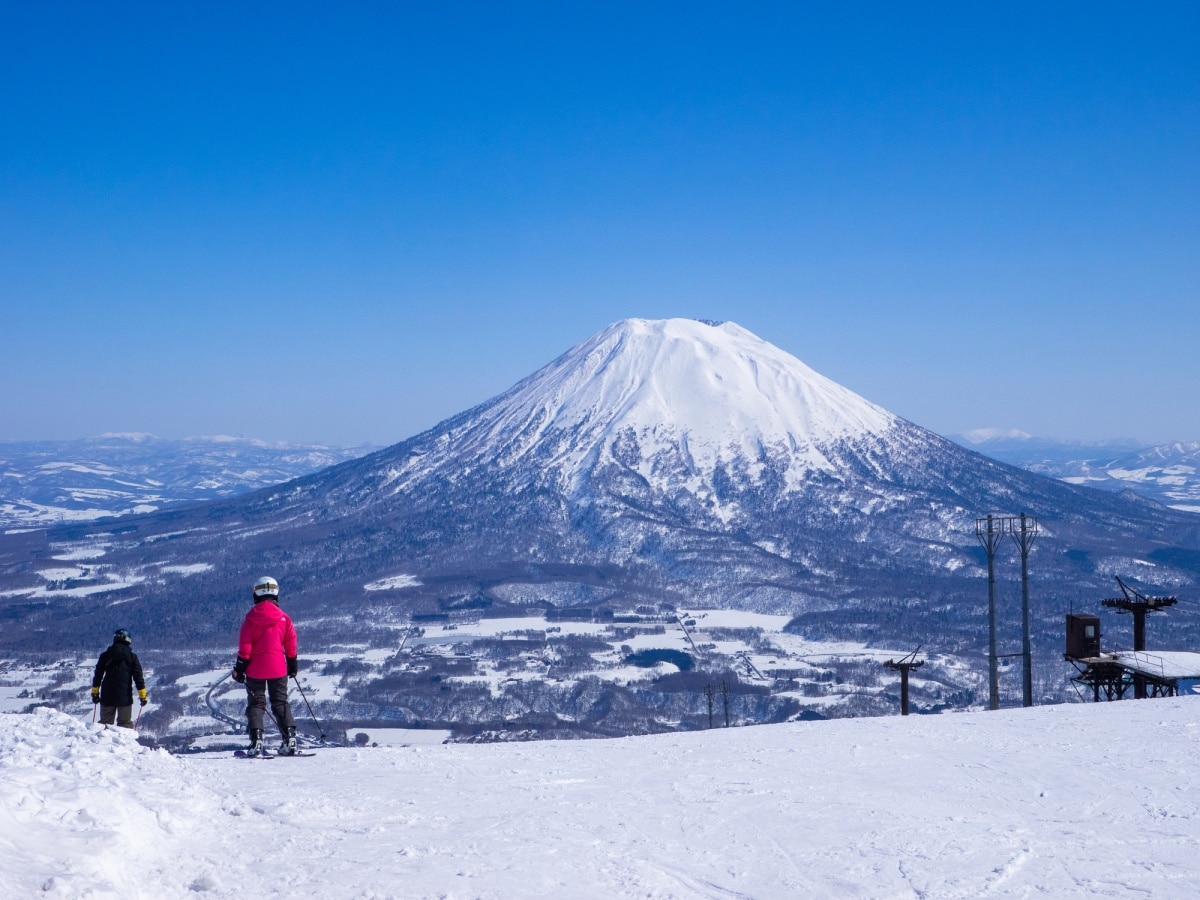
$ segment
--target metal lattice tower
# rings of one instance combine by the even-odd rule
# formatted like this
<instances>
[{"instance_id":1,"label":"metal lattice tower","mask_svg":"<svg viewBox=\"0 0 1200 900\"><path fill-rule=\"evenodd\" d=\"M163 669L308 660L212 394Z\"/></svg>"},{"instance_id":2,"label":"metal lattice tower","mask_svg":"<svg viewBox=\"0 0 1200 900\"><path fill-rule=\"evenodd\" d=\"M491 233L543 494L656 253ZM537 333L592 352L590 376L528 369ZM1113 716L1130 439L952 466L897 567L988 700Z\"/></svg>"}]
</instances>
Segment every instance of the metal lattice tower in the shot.
<instances>
[{"instance_id":1,"label":"metal lattice tower","mask_svg":"<svg viewBox=\"0 0 1200 900\"><path fill-rule=\"evenodd\" d=\"M1022 621L1023 635L1022 639L1023 675L1023 706L1029 707L1033 706L1032 677L1032 662L1030 628L1030 609L1028 563L1028 555L1038 530L1036 517L1027 517L1023 511L1019 517L1019 530L1010 528L1010 533L1020 550L1022 565Z\"/></svg>"},{"instance_id":2,"label":"metal lattice tower","mask_svg":"<svg viewBox=\"0 0 1200 900\"><path fill-rule=\"evenodd\" d=\"M1008 535L1014 540L1021 554L1022 572L1022 648L1020 654L1004 654L1005 657L1020 655L1023 661L1023 706L1032 706L1032 657L1030 631L1030 612L1028 556L1038 532L1037 518L1022 513L1018 516L1006 516L990 515L976 520L976 535L987 552L989 580L989 670L990 709L999 709L998 660L996 644L995 572L994 565L996 551L1003 536Z\"/></svg>"},{"instance_id":3,"label":"metal lattice tower","mask_svg":"<svg viewBox=\"0 0 1200 900\"><path fill-rule=\"evenodd\" d=\"M997 548L1003 536L1003 531L996 516L989 514L985 519L976 519L976 535L986 552L988 567L988 621L989 707L992 711L999 709L999 690L996 624L995 581L995 557Z\"/></svg>"}]
</instances>

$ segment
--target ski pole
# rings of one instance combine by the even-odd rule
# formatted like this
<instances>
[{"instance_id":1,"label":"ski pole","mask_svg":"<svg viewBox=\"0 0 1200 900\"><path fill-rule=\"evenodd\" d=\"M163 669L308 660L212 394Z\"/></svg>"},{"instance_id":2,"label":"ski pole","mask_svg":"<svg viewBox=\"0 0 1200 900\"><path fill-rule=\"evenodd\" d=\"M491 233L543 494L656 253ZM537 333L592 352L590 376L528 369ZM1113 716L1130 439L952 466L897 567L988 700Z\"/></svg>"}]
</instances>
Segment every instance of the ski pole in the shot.
<instances>
[{"instance_id":1,"label":"ski pole","mask_svg":"<svg viewBox=\"0 0 1200 900\"><path fill-rule=\"evenodd\" d=\"M135 718L134 729L136 733L140 722L140 717L145 704L141 704L139 707L136 719Z\"/></svg>"},{"instance_id":2,"label":"ski pole","mask_svg":"<svg viewBox=\"0 0 1200 900\"><path fill-rule=\"evenodd\" d=\"M296 676L292 676L298 690L306 706L318 729L322 741L326 741L326 736L309 703Z\"/></svg>"}]
</instances>

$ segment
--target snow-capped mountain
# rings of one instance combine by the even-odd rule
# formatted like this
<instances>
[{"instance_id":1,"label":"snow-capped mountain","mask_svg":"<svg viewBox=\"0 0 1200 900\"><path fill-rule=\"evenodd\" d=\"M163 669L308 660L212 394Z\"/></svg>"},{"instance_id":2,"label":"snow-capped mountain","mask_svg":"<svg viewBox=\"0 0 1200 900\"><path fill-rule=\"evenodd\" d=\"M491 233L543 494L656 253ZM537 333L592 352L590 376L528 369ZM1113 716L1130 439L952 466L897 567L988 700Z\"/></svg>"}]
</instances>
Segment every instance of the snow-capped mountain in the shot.
<instances>
[{"instance_id":1,"label":"snow-capped mountain","mask_svg":"<svg viewBox=\"0 0 1200 900\"><path fill-rule=\"evenodd\" d=\"M993 428L974 429L954 437L967 445L976 446L992 443L997 444L1010 443L1023 444L1035 439L1030 434L1015 428Z\"/></svg>"},{"instance_id":2,"label":"snow-capped mountain","mask_svg":"<svg viewBox=\"0 0 1200 900\"><path fill-rule=\"evenodd\" d=\"M158 646L223 647L241 619L248 584L264 571L276 576L310 640L390 645L399 618L467 610L494 613L529 607L717 606L793 616L794 632L895 646L927 645L978 668L985 643L986 576L974 520L990 513L1036 515L1041 528L1031 565L1039 658L1047 660L1045 678L1061 682L1061 615L1111 595L1113 574L1166 591L1185 594L1200 580L1200 517L1143 500L1069 485L986 458L885 411L732 323L628 320L605 329L501 395L400 444L279 486L191 508L123 519L116 525L78 525L0 539L0 612L26 621L23 642L71 647L110 626L112 604ZM1018 595L1016 554L1006 545L1000 560L1001 589ZM1001 640L1015 642L1016 618L1005 612ZM1194 626L1184 619L1174 637L1189 641Z\"/></svg>"},{"instance_id":3,"label":"snow-capped mountain","mask_svg":"<svg viewBox=\"0 0 1200 900\"><path fill-rule=\"evenodd\" d=\"M234 496L283 482L362 455L371 449L273 443L239 437L217 436L169 440L142 433L122 433L69 441L0 441L0 528L35 527L74 521L89 521L108 516L157 511L172 505Z\"/></svg>"},{"instance_id":4,"label":"snow-capped mountain","mask_svg":"<svg viewBox=\"0 0 1200 900\"><path fill-rule=\"evenodd\" d=\"M958 442L998 460L1071 483L1112 491L1131 490L1175 509L1200 513L1200 442L1175 442L1147 447L1129 439L1094 443L1062 442L1038 438L1013 430L981 429L954 437Z\"/></svg>"},{"instance_id":5,"label":"snow-capped mountain","mask_svg":"<svg viewBox=\"0 0 1200 900\"><path fill-rule=\"evenodd\" d=\"M485 460L506 469L534 459L539 468L557 473L564 493L579 494L594 471L615 464L633 469L658 490L671 490L690 482L701 490L723 466L758 474L773 460L787 483L793 487L815 472L835 472L839 465L824 451L888 433L898 422L895 416L806 367L803 363L733 323L708 323L684 319L653 321L633 319L613 325L578 346L475 413L447 436L460 461L476 465Z\"/></svg>"}]
</instances>

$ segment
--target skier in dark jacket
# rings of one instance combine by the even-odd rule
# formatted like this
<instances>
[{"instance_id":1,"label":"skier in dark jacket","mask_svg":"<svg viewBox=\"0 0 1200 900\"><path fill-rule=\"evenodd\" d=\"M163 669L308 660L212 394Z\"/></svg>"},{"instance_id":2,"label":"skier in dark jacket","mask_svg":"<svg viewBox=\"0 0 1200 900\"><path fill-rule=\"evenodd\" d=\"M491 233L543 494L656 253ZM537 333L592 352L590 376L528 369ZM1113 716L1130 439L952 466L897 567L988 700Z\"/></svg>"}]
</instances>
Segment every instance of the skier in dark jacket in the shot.
<instances>
[{"instance_id":1,"label":"skier in dark jacket","mask_svg":"<svg viewBox=\"0 0 1200 900\"><path fill-rule=\"evenodd\" d=\"M248 755L257 756L263 753L263 723L268 693L273 714L282 736L281 754L294 755L297 751L295 724L288 700L288 677L296 675L298 670L296 633L291 619L278 605L279 585L272 577L262 577L253 587L254 605L244 618L239 634L238 655L232 677L246 686L248 702L246 711L250 741Z\"/></svg>"},{"instance_id":2,"label":"skier in dark jacket","mask_svg":"<svg viewBox=\"0 0 1200 900\"><path fill-rule=\"evenodd\" d=\"M136 654L132 651L130 634L124 629L119 629L114 633L113 644L101 654L95 668L91 690L92 702L100 705L100 723L107 725L115 724L127 728L133 728L132 710L133 688L135 683L140 704L144 707L148 701L142 666Z\"/></svg>"}]
</instances>

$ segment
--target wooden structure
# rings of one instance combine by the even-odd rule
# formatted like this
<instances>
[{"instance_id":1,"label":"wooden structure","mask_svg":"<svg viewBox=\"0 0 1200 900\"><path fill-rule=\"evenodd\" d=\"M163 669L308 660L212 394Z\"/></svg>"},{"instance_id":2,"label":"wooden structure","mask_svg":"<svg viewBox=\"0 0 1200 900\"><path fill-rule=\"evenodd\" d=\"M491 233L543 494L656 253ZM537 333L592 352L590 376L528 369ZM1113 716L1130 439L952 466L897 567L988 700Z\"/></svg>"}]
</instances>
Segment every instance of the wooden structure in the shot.
<instances>
[{"instance_id":1,"label":"wooden structure","mask_svg":"<svg viewBox=\"0 0 1200 900\"><path fill-rule=\"evenodd\" d=\"M1137 699L1179 695L1181 682L1200 682L1200 653L1181 651L1164 651L1150 653L1145 650L1145 618L1148 613L1162 610L1178 602L1175 597L1149 597L1128 586L1118 578L1123 597L1103 600L1103 606L1134 615L1134 650L1106 653L1101 652L1100 620L1097 616L1072 614L1066 616L1066 645L1064 657L1079 672L1072 682L1090 688L1094 702L1125 699L1130 693Z\"/></svg>"},{"instance_id":2,"label":"wooden structure","mask_svg":"<svg viewBox=\"0 0 1200 900\"><path fill-rule=\"evenodd\" d=\"M1100 657L1100 621L1098 616L1070 614L1066 618L1066 656L1068 660Z\"/></svg>"}]
</instances>

